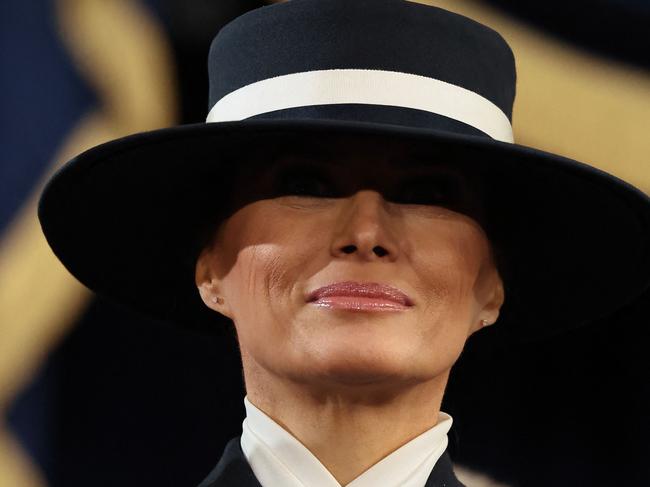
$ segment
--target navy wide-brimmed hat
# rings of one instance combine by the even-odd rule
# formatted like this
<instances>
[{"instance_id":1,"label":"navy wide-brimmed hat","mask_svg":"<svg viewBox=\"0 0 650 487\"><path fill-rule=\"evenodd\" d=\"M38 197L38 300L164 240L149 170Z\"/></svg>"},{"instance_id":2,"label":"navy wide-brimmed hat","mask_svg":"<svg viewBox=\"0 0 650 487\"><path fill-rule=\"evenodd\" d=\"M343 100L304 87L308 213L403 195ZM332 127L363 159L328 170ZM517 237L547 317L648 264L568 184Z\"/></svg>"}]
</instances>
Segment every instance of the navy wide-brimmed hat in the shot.
<instances>
[{"instance_id":1,"label":"navy wide-brimmed hat","mask_svg":"<svg viewBox=\"0 0 650 487\"><path fill-rule=\"evenodd\" d=\"M482 224L498 252L507 294L498 323L484 331L521 341L539 339L604 318L638 298L650 286L650 198L630 184L586 164L513 143L511 123L516 81L515 62L510 48L497 32L468 18L434 7L402 0L295 0L251 10L220 29L209 50L209 103L207 121L135 134L99 145L73 158L52 177L40 198L39 213L42 229L54 252L72 274L92 290L148 316L200 330L218 330L224 318L203 304L195 284L194 268L205 228L214 228L231 187L233 171L255 171L261 157L315 141L326 145L343 136L373 141L401 141L430 161L456 165L481 184Z\"/></svg>"}]
</instances>

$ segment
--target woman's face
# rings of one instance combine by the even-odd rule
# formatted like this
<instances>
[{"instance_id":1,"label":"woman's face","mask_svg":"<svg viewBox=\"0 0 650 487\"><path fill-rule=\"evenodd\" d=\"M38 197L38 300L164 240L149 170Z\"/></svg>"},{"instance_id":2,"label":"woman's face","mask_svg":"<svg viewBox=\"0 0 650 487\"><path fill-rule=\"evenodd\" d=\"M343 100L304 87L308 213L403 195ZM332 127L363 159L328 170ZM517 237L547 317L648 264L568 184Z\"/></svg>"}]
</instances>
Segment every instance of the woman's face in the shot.
<instances>
[{"instance_id":1,"label":"woman's face","mask_svg":"<svg viewBox=\"0 0 650 487\"><path fill-rule=\"evenodd\" d=\"M266 161L262 173L241 174L234 186L243 190L232 198L238 209L218 227L214 241L201 253L196 266L196 282L206 306L233 319L244 363L249 359L271 373L300 382L363 384L375 382L424 380L447 373L459 356L469 335L481 327L481 320L496 321L503 298L503 285L491 258L489 243L480 225L468 215L447 208L468 197L462 178L451 169L422 163L398 142L377 144L341 139L338 143L305 148ZM410 306L363 309L345 307L344 301L309 302L310 293L320 287L343 281L384 284L397 288L410 297Z\"/></svg>"}]
</instances>

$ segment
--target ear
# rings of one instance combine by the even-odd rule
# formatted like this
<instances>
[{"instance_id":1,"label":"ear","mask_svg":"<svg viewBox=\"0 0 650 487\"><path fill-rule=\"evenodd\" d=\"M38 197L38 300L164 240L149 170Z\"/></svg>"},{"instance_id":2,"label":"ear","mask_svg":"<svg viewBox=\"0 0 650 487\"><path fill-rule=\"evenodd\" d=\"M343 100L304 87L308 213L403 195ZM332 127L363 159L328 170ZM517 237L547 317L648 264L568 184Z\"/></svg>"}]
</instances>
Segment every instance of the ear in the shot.
<instances>
[{"instance_id":1,"label":"ear","mask_svg":"<svg viewBox=\"0 0 650 487\"><path fill-rule=\"evenodd\" d=\"M481 317L481 318L491 324L496 322L505 299L505 293L502 279L498 272L495 275L495 281L491 298L486 304L483 311L486 315Z\"/></svg>"},{"instance_id":2,"label":"ear","mask_svg":"<svg viewBox=\"0 0 650 487\"><path fill-rule=\"evenodd\" d=\"M490 293L487 300L479 313L478 318L475 323L472 324L471 334L480 329L495 324L499 318L500 311L505 299L505 294L503 282L501 277L495 268L490 280Z\"/></svg>"},{"instance_id":3,"label":"ear","mask_svg":"<svg viewBox=\"0 0 650 487\"><path fill-rule=\"evenodd\" d=\"M197 259L195 269L195 283L202 299L205 305L211 309L230 318L232 318L229 306L223 295L223 286L215 271L215 267L214 254L211 248L205 247L202 251Z\"/></svg>"}]
</instances>

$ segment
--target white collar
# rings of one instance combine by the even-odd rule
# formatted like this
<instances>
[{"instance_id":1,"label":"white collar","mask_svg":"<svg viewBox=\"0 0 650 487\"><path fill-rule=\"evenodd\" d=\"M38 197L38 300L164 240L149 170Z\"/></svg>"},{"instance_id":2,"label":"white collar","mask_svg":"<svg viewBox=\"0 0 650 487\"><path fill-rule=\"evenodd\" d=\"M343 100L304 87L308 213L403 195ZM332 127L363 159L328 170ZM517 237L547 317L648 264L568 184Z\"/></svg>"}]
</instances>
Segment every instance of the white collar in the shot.
<instances>
[{"instance_id":1,"label":"white collar","mask_svg":"<svg viewBox=\"0 0 650 487\"><path fill-rule=\"evenodd\" d=\"M242 424L241 447L255 476L263 487L342 487L335 478L311 452L291 434L248 400L245 395L246 417ZM420 487L424 486L437 461L444 452L448 442L447 433L450 429L453 421L451 416L443 412L439 412L438 421L435 426L414 438L371 467L347 485L347 487Z\"/></svg>"}]
</instances>

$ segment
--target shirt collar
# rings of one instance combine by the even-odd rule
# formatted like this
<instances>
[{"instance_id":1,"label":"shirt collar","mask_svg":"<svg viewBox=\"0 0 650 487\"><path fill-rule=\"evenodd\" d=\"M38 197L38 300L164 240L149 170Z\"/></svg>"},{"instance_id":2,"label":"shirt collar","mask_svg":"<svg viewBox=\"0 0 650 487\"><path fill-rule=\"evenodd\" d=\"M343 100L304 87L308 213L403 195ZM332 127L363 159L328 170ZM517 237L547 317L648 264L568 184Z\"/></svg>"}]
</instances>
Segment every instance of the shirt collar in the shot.
<instances>
[{"instance_id":1,"label":"shirt collar","mask_svg":"<svg viewBox=\"0 0 650 487\"><path fill-rule=\"evenodd\" d=\"M246 417L242 424L241 446L250 466L262 487L341 487L335 478L313 454L291 434L248 400L245 395ZM346 486L349 487L375 487L379 485L386 487L423 487L440 456L444 453L448 442L447 434L453 422L451 415L439 411L438 421L436 425L408 442L371 467Z\"/></svg>"}]
</instances>

